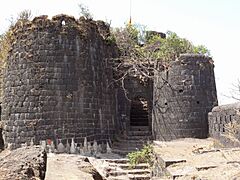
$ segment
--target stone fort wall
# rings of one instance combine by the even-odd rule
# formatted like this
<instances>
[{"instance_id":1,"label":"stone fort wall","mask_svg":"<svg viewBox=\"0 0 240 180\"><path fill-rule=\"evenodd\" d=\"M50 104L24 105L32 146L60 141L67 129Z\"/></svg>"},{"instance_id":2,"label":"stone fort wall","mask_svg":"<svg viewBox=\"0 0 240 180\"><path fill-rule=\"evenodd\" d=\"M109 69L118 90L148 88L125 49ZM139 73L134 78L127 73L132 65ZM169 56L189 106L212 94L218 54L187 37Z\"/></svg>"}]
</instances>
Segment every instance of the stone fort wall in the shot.
<instances>
[{"instance_id":1,"label":"stone fort wall","mask_svg":"<svg viewBox=\"0 0 240 180\"><path fill-rule=\"evenodd\" d=\"M106 142L118 133L130 129L130 114L131 102L126 97L121 86L113 87L113 70L111 62L118 54L116 45L107 40L110 34L109 29L102 21L85 20L84 18L77 19L64 15L58 15L49 20L46 16L35 17L32 21L19 21L13 29L12 47L9 53L3 80L3 94L1 119L3 126L3 139L6 147L16 148L25 143L32 143L37 144L48 139L57 144L61 141L64 145L73 138L76 143L83 143L85 138L92 143L95 139L98 143ZM169 140L186 137L204 138L208 136L208 113L217 103L214 73L214 66L211 58L200 55L192 55L184 54L167 66L157 65L159 71L155 75L154 82L150 81L144 86L132 77L126 80L125 84L130 100L139 97L146 99L149 106L149 115L152 111L152 118L148 117L154 140ZM211 121L209 127L213 127L211 123Z\"/></svg>"},{"instance_id":2,"label":"stone fort wall","mask_svg":"<svg viewBox=\"0 0 240 180\"><path fill-rule=\"evenodd\" d=\"M240 127L239 122L240 124L240 104L238 103L233 103L235 104L231 104L214 107L210 113L208 115L209 131L210 137L212 137L220 141L221 144L225 146L240 146L240 136L239 131Z\"/></svg>"},{"instance_id":3,"label":"stone fort wall","mask_svg":"<svg viewBox=\"0 0 240 180\"><path fill-rule=\"evenodd\" d=\"M154 139L160 140L170 140L180 138L194 137L199 138L206 138L208 135L208 112L210 112L213 107L217 105L217 98L214 73L214 66L211 58L200 55L196 55L182 54L177 60L172 62L166 67L159 66L159 71L155 77L153 91L153 126L152 124Z\"/></svg>"},{"instance_id":4,"label":"stone fort wall","mask_svg":"<svg viewBox=\"0 0 240 180\"><path fill-rule=\"evenodd\" d=\"M18 147L23 143L30 143L39 144L40 141L49 139L57 143L61 140L64 144L73 137L76 143L83 143L85 136L89 142L95 140L99 142L107 141L114 133L115 99L111 84L112 78L112 69L109 67L107 59L110 57L114 57L115 47L107 42L106 38L109 33L108 27L102 21L94 21L82 19L78 20L65 15L57 15L50 20L45 16L36 17L31 21L19 21L13 29L13 34L12 47L10 51L4 75L4 86L2 108L3 134L5 145L14 148Z\"/></svg>"}]
</instances>

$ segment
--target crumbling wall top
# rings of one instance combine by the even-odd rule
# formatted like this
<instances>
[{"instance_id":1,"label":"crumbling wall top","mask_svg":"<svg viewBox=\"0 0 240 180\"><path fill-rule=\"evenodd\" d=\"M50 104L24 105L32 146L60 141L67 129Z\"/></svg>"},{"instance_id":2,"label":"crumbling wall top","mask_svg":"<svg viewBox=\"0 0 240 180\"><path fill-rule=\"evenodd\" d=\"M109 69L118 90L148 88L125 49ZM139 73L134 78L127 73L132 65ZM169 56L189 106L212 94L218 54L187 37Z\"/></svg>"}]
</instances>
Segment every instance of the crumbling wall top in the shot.
<instances>
[{"instance_id":1,"label":"crumbling wall top","mask_svg":"<svg viewBox=\"0 0 240 180\"><path fill-rule=\"evenodd\" d=\"M194 54L184 53L186 54L182 54L179 56L180 57L176 59L176 61L173 61L173 63L177 61L181 61L179 62L186 63L193 63L193 65L196 61L200 61L204 63L204 62L213 64L213 61L211 57L205 55L199 54Z\"/></svg>"},{"instance_id":2,"label":"crumbling wall top","mask_svg":"<svg viewBox=\"0 0 240 180\"><path fill-rule=\"evenodd\" d=\"M103 39L106 39L110 34L109 26L104 22L102 21L96 21L82 17L78 18L80 19L76 19L72 16L69 16L64 14L60 14L55 16L53 16L50 20L47 15L42 15L34 18L32 21L28 20L19 20L12 29L13 37L17 38L20 36L28 34L33 31L41 32L43 31L54 32L63 33L61 34L68 33L74 33L78 32L84 39L84 37L88 38L91 34L93 31L98 32L99 32Z\"/></svg>"},{"instance_id":3,"label":"crumbling wall top","mask_svg":"<svg viewBox=\"0 0 240 180\"><path fill-rule=\"evenodd\" d=\"M236 110L240 109L240 103L238 102L236 103L228 104L214 107L212 110L212 112L229 111L227 110Z\"/></svg>"}]
</instances>

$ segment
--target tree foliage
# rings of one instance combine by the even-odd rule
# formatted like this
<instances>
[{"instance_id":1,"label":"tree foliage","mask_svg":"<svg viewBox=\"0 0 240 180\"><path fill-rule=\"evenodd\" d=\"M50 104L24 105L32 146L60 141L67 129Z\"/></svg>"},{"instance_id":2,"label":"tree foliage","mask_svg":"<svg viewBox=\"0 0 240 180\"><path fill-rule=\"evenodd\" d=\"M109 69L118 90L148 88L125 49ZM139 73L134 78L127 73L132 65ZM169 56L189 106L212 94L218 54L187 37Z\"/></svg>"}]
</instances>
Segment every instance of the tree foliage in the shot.
<instances>
[{"instance_id":1,"label":"tree foliage","mask_svg":"<svg viewBox=\"0 0 240 180\"><path fill-rule=\"evenodd\" d=\"M4 34L0 35L0 57L1 65L3 65L4 64L8 54L8 52L10 48L10 42L11 32L9 31L5 32Z\"/></svg>"},{"instance_id":2,"label":"tree foliage","mask_svg":"<svg viewBox=\"0 0 240 180\"><path fill-rule=\"evenodd\" d=\"M31 10L24 10L22 11L18 14L17 21L20 20L24 21L25 20L30 20L32 16L32 14Z\"/></svg>"},{"instance_id":3,"label":"tree foliage","mask_svg":"<svg viewBox=\"0 0 240 180\"><path fill-rule=\"evenodd\" d=\"M1 68L3 68L6 60L7 58L8 52L10 48L11 44L10 45L12 34L12 28L16 23L25 21L29 20L32 16L31 11L29 10L25 10L21 12L20 12L15 20L13 19L10 20L10 24L11 22L9 29L4 33L0 35L0 58Z\"/></svg>"},{"instance_id":4,"label":"tree foliage","mask_svg":"<svg viewBox=\"0 0 240 180\"><path fill-rule=\"evenodd\" d=\"M150 42L154 43L155 42L159 41L160 42L159 49L160 50L156 51L158 59L163 61L167 61L168 62L174 60L180 56L180 54L186 53L201 54L206 55L210 55L210 53L205 46L202 45L198 46L193 45L190 41L184 38L179 37L176 33L169 31L168 31L166 35L167 35L166 38L163 38L156 36L153 37Z\"/></svg>"},{"instance_id":5,"label":"tree foliage","mask_svg":"<svg viewBox=\"0 0 240 180\"><path fill-rule=\"evenodd\" d=\"M138 42L140 33L140 30L134 25L127 25L123 28L112 28L112 33L114 37L120 51L121 56L126 56L130 57L133 56L138 56L139 54L139 49L140 47Z\"/></svg>"},{"instance_id":6,"label":"tree foliage","mask_svg":"<svg viewBox=\"0 0 240 180\"><path fill-rule=\"evenodd\" d=\"M120 81L124 90L126 97L128 93L127 92L124 81L128 76L137 77L143 85L148 85L149 79L153 79L155 71L159 71L154 67L154 61L159 61L166 65L170 62L176 60L181 54L186 53L201 54L210 56L210 52L206 47L202 45L198 46L193 45L190 41L184 38L179 37L176 33L169 31L166 33L166 37L164 37L160 34L156 32L150 35L144 26L136 25L131 25L127 24L124 28L113 28L112 31L113 38L110 39L115 41L120 51L120 55L119 62L115 70L119 75L117 81Z\"/></svg>"},{"instance_id":7,"label":"tree foliage","mask_svg":"<svg viewBox=\"0 0 240 180\"><path fill-rule=\"evenodd\" d=\"M117 28L112 31L114 35L122 56L128 56L138 58L142 60L153 60L153 59L167 62L175 60L181 54L186 53L201 54L205 55L210 56L210 51L206 47L202 45L196 46L188 40L184 38L179 37L176 33L169 31L166 34L166 38L163 38L159 35L154 35L150 37L146 38L146 30L137 28L140 26L132 25L126 25L126 28Z\"/></svg>"}]
</instances>

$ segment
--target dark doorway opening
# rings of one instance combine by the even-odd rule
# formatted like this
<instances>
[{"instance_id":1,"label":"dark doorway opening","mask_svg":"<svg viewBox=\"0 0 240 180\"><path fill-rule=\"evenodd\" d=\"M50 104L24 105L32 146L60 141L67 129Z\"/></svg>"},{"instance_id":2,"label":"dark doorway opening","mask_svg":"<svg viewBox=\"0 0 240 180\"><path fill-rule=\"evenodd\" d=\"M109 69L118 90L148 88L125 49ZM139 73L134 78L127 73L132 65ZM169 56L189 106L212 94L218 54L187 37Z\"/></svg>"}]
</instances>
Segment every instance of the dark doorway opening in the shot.
<instances>
[{"instance_id":1,"label":"dark doorway opening","mask_svg":"<svg viewBox=\"0 0 240 180\"><path fill-rule=\"evenodd\" d=\"M147 126L149 125L148 118L148 105L147 100L141 97L137 97L133 99L131 103L130 118L130 125L133 126Z\"/></svg>"}]
</instances>

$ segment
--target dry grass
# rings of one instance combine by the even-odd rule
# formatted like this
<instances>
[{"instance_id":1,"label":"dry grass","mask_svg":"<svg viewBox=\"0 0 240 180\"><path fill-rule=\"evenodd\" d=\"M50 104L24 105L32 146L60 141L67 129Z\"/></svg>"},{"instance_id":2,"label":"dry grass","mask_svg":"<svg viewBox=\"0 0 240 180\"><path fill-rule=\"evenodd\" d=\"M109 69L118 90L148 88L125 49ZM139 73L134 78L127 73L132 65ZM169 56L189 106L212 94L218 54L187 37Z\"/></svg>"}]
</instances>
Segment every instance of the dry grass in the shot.
<instances>
[{"instance_id":1,"label":"dry grass","mask_svg":"<svg viewBox=\"0 0 240 180\"><path fill-rule=\"evenodd\" d=\"M227 134L236 138L239 136L240 132L240 124L236 121L232 121L234 122L231 122L225 125L225 127Z\"/></svg>"}]
</instances>

